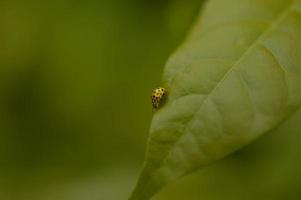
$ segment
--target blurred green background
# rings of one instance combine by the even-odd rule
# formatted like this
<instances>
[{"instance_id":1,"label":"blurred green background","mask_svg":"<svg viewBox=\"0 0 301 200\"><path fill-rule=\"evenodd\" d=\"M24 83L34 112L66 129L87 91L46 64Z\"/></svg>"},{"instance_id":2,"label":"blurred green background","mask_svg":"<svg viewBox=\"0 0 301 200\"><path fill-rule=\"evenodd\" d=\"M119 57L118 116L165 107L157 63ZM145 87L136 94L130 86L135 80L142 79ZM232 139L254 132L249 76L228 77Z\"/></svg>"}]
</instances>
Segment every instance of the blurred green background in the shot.
<instances>
[{"instance_id":1,"label":"blurred green background","mask_svg":"<svg viewBox=\"0 0 301 200\"><path fill-rule=\"evenodd\" d=\"M200 9L202 0L71 0L64 1L2 0L0 4L0 200L118 200L127 199L136 182L143 161L149 126L152 114L149 96L153 88L159 85L163 68L168 57L181 42ZM253 144L228 158L170 185L153 199L159 200L168 199L205 199L212 200L227 199L231 200L258 199L301 199L301 160L301 125L299 125L301 113L297 113L294 117Z\"/></svg>"}]
</instances>

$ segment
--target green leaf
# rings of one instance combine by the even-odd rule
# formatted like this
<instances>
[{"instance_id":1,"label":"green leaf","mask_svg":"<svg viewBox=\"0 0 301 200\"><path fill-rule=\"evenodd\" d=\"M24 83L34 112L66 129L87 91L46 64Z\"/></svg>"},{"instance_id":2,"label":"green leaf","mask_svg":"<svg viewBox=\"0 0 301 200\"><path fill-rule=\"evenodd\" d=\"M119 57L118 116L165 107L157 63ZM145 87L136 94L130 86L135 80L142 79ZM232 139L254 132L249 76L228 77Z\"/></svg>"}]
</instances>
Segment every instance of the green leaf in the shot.
<instances>
[{"instance_id":1,"label":"green leaf","mask_svg":"<svg viewBox=\"0 0 301 200\"><path fill-rule=\"evenodd\" d=\"M275 127L291 115L301 104L301 0L266 0L262 1L246 0L210 0L193 30L179 50L170 58L166 66L163 79L169 94L167 103L158 111L154 114L150 132L149 141L145 164L137 185L130 200L142 200L150 198L169 182L190 173L227 155L244 146Z\"/></svg>"}]
</instances>

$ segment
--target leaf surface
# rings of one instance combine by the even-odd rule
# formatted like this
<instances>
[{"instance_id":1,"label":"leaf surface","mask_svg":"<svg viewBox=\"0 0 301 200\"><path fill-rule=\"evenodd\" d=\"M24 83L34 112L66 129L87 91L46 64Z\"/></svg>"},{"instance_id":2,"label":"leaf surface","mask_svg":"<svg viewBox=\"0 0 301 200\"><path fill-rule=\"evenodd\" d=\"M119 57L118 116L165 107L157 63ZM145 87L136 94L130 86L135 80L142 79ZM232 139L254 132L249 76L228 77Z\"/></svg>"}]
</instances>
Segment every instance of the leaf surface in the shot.
<instances>
[{"instance_id":1,"label":"leaf surface","mask_svg":"<svg viewBox=\"0 0 301 200\"><path fill-rule=\"evenodd\" d=\"M210 0L194 28L178 51L171 56L165 68L163 79L169 94L167 104L154 114L151 126L147 153L144 167L135 190L132 195L131 200L140 200L149 199L165 185L171 181L188 174L225 156L244 146L275 127L293 113L301 105L301 0L266 0L262 1L246 0Z\"/></svg>"}]
</instances>

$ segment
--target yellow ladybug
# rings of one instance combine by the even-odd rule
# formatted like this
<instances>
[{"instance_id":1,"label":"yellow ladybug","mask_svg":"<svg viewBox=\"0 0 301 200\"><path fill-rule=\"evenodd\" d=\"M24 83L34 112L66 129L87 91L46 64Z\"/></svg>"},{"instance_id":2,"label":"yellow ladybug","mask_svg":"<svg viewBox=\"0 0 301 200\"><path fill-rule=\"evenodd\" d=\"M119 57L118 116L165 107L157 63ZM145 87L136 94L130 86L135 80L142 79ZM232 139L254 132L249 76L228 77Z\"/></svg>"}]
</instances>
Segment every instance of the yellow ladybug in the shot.
<instances>
[{"instance_id":1,"label":"yellow ladybug","mask_svg":"<svg viewBox=\"0 0 301 200\"><path fill-rule=\"evenodd\" d=\"M166 98L166 89L162 87L160 87L156 88L152 93L151 98L153 108L156 109L160 108L160 107L164 102Z\"/></svg>"}]
</instances>

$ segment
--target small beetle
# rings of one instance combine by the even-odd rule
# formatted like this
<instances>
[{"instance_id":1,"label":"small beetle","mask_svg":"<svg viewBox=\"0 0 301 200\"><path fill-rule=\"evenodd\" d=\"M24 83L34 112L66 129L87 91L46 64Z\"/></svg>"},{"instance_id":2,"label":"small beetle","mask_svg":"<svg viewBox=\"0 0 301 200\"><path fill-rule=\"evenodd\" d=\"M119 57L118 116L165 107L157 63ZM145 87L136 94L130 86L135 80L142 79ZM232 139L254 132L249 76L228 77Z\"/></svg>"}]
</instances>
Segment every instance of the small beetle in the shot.
<instances>
[{"instance_id":1,"label":"small beetle","mask_svg":"<svg viewBox=\"0 0 301 200\"><path fill-rule=\"evenodd\" d=\"M152 104L153 108L156 109L160 108L160 107L164 102L166 98L166 89L162 87L157 87L159 88L156 88L153 92L151 96Z\"/></svg>"}]
</instances>

